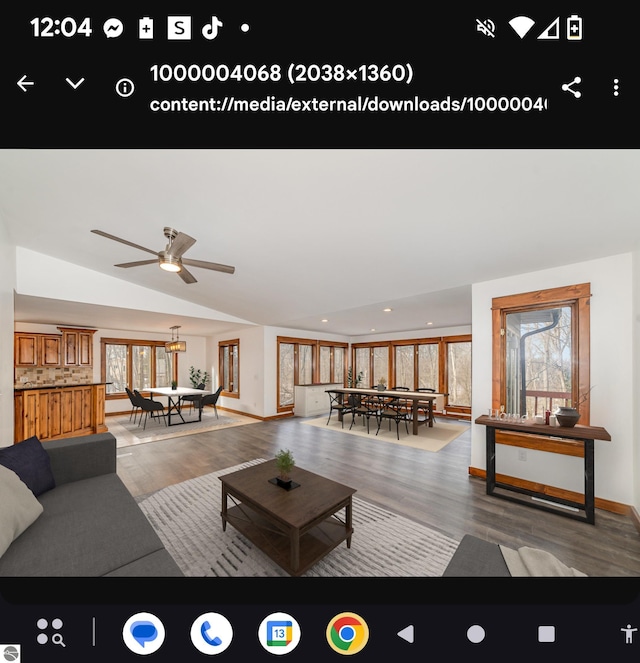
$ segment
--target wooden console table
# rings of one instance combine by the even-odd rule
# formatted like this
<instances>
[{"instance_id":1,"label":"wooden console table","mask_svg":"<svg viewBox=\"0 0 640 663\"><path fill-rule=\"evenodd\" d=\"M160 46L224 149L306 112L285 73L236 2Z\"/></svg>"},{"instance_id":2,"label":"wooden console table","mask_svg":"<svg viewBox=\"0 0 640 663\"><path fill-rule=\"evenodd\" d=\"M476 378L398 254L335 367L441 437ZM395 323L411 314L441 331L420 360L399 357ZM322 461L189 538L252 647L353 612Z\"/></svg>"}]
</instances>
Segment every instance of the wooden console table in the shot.
<instances>
[{"instance_id":1,"label":"wooden console table","mask_svg":"<svg viewBox=\"0 0 640 663\"><path fill-rule=\"evenodd\" d=\"M490 495L593 524L595 523L594 468L594 440L611 441L609 433L602 427L585 426L565 427L504 421L486 416L477 417L474 423L486 426L486 493ZM498 430L523 434L506 436L498 443L584 458L584 503L560 498L541 492L501 482L496 479L496 434ZM583 514L557 509L540 502L525 501L524 499L495 492L496 488L546 500L585 512ZM545 440L536 440L536 436L543 436Z\"/></svg>"}]
</instances>

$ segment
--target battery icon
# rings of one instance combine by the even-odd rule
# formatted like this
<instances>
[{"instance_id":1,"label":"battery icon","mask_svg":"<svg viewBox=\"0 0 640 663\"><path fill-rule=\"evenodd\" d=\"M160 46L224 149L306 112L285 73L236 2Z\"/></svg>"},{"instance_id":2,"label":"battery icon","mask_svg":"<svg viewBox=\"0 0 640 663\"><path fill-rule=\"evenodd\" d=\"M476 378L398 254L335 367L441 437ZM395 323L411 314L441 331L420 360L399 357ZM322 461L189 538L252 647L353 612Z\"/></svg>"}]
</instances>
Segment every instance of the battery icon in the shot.
<instances>
[{"instance_id":1,"label":"battery icon","mask_svg":"<svg viewBox=\"0 0 640 663\"><path fill-rule=\"evenodd\" d=\"M567 40L582 40L583 26L582 18L577 15L571 15L567 20Z\"/></svg>"},{"instance_id":2,"label":"battery icon","mask_svg":"<svg viewBox=\"0 0 640 663\"><path fill-rule=\"evenodd\" d=\"M152 18L148 17L143 18L139 19L139 39L154 39L154 22Z\"/></svg>"}]
</instances>

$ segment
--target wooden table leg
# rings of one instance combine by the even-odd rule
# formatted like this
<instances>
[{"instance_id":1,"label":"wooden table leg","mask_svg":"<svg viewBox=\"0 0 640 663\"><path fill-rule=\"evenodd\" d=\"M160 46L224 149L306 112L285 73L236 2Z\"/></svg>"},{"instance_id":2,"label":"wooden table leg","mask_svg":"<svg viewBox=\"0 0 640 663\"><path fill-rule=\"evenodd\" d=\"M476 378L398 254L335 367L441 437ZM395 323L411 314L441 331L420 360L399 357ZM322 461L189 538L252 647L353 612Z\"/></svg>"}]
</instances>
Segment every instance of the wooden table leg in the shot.
<instances>
[{"instance_id":1,"label":"wooden table leg","mask_svg":"<svg viewBox=\"0 0 640 663\"><path fill-rule=\"evenodd\" d=\"M348 549L351 545L352 527L352 501L351 496L345 509L345 525L349 533L346 540Z\"/></svg>"},{"instance_id":2,"label":"wooden table leg","mask_svg":"<svg viewBox=\"0 0 640 663\"><path fill-rule=\"evenodd\" d=\"M222 495L221 499L222 509L221 508L222 525L223 531L226 531L227 517L227 491L225 486L223 482L222 487Z\"/></svg>"},{"instance_id":3,"label":"wooden table leg","mask_svg":"<svg viewBox=\"0 0 640 663\"><path fill-rule=\"evenodd\" d=\"M291 569L295 572L297 571L300 565L300 530L294 527L290 532L290 558Z\"/></svg>"}]
</instances>

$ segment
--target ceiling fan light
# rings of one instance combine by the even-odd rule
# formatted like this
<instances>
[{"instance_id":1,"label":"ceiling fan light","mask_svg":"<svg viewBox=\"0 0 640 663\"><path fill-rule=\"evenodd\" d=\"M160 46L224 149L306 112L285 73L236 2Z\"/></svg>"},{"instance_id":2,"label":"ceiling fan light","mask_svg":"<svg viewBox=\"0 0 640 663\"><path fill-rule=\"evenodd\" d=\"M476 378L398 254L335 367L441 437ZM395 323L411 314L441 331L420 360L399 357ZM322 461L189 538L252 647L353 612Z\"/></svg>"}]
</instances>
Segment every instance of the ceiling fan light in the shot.
<instances>
[{"instance_id":1,"label":"ceiling fan light","mask_svg":"<svg viewBox=\"0 0 640 663\"><path fill-rule=\"evenodd\" d=\"M159 256L159 264L160 268L166 271L176 273L181 271L182 267L180 260L175 258L166 252L162 252Z\"/></svg>"}]
</instances>

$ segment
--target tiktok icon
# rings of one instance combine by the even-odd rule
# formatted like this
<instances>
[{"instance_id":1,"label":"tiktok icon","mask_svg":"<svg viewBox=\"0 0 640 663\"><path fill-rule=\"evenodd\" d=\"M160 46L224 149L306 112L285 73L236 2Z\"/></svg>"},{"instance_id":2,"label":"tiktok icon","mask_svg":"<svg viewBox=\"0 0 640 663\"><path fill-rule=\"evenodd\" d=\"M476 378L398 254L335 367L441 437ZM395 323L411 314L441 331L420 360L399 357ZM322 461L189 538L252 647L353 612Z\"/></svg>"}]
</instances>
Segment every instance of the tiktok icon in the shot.
<instances>
[{"instance_id":1,"label":"tiktok icon","mask_svg":"<svg viewBox=\"0 0 640 663\"><path fill-rule=\"evenodd\" d=\"M215 16L211 16L211 22L206 24L202 29L202 34L205 39L210 40L215 39L218 35L218 29L222 27L223 23Z\"/></svg>"}]
</instances>

